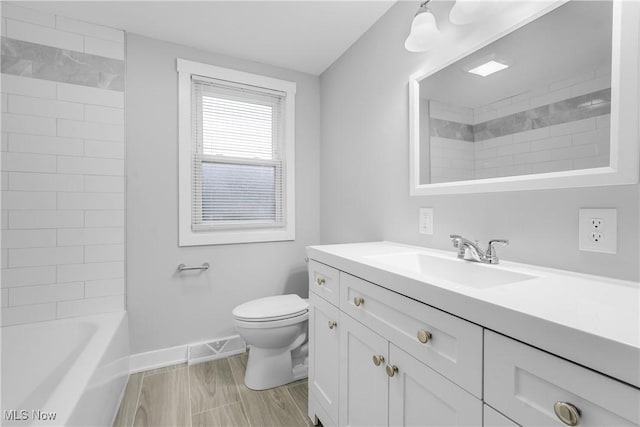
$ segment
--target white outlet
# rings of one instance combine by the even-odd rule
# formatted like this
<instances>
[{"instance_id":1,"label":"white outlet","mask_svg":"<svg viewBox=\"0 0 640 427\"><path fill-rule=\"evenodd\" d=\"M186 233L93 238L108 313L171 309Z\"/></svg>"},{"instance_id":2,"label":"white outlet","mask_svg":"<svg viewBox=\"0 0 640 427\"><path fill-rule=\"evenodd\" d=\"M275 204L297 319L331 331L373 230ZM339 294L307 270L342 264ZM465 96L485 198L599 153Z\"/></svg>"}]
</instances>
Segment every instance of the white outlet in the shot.
<instances>
[{"instance_id":1,"label":"white outlet","mask_svg":"<svg viewBox=\"0 0 640 427\"><path fill-rule=\"evenodd\" d=\"M434 219L433 221L434 216L434 212L433 208L419 208L419 233L422 234L433 235Z\"/></svg>"},{"instance_id":2,"label":"white outlet","mask_svg":"<svg viewBox=\"0 0 640 427\"><path fill-rule=\"evenodd\" d=\"M585 251L616 254L617 250L617 209L579 209L579 250Z\"/></svg>"}]
</instances>

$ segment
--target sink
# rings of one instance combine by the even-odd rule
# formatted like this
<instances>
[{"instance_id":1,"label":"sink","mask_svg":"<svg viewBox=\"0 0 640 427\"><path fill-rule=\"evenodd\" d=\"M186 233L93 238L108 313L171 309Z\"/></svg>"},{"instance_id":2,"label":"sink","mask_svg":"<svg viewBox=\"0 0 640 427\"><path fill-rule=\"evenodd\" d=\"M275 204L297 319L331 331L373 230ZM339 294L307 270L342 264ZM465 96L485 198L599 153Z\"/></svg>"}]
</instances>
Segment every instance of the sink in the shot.
<instances>
[{"instance_id":1,"label":"sink","mask_svg":"<svg viewBox=\"0 0 640 427\"><path fill-rule=\"evenodd\" d=\"M402 253L370 256L366 259L391 267L394 267L411 273L425 276L432 280L437 278L463 286L480 289L516 283L536 278L536 276L526 274L503 269L495 265L482 264L463 260L457 258L453 259L428 255L423 253Z\"/></svg>"}]
</instances>

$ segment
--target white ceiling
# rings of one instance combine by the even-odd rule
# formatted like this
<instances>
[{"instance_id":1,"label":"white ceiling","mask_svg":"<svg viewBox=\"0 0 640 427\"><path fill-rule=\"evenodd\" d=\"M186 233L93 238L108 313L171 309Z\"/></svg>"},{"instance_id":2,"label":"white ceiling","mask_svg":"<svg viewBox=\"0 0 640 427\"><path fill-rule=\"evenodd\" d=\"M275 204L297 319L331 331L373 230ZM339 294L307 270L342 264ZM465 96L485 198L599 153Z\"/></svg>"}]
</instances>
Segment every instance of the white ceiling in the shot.
<instances>
[{"instance_id":1,"label":"white ceiling","mask_svg":"<svg viewBox=\"0 0 640 427\"><path fill-rule=\"evenodd\" d=\"M45 1L22 3L25 6L158 39L194 47L203 50L232 56L313 74L319 75L337 59L393 5L396 0L354 1L236 1Z\"/></svg>"}]
</instances>

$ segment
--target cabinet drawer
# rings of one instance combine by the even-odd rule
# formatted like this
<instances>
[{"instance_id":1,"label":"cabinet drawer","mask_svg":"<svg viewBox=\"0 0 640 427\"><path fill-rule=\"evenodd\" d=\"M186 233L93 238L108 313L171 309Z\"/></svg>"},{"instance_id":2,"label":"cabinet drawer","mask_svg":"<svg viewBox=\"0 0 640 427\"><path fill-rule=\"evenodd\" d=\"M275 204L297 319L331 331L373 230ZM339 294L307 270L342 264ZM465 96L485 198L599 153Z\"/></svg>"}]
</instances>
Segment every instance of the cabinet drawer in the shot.
<instances>
[{"instance_id":1,"label":"cabinet drawer","mask_svg":"<svg viewBox=\"0 0 640 427\"><path fill-rule=\"evenodd\" d=\"M478 397L482 397L482 328L471 323L366 281L341 272L340 277L340 309L372 329L417 359ZM356 306L360 297L363 302ZM419 338L426 339L425 344Z\"/></svg>"},{"instance_id":2,"label":"cabinet drawer","mask_svg":"<svg viewBox=\"0 0 640 427\"><path fill-rule=\"evenodd\" d=\"M485 401L522 426L561 426L565 425L555 413L554 407L557 403L566 414L575 407L579 412L578 426L636 426L640 424L640 390L555 356L490 331L485 331Z\"/></svg>"},{"instance_id":3,"label":"cabinet drawer","mask_svg":"<svg viewBox=\"0 0 640 427\"><path fill-rule=\"evenodd\" d=\"M309 282L309 287L310 291L315 293L333 304L337 306L339 303L339 271L326 265L310 259L308 266Z\"/></svg>"}]
</instances>

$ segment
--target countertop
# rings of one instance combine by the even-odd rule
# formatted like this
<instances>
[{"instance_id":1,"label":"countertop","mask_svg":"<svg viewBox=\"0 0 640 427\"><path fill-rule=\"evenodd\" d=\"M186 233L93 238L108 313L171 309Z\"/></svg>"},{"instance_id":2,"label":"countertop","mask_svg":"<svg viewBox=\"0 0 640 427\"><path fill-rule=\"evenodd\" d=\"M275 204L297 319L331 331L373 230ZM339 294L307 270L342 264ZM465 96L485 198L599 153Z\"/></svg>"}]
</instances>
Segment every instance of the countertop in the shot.
<instances>
[{"instance_id":1,"label":"countertop","mask_svg":"<svg viewBox=\"0 0 640 427\"><path fill-rule=\"evenodd\" d=\"M462 263L471 261L458 260L456 252L431 249L390 242L364 243L311 246L306 249L309 258L338 269L518 340L640 388L640 283L504 261L497 265L477 264L483 268L498 268L536 277L528 280L503 285L481 288L461 286L434 276L430 277L406 269L385 264L376 259L377 255L422 253L431 256L450 259Z\"/></svg>"}]
</instances>

